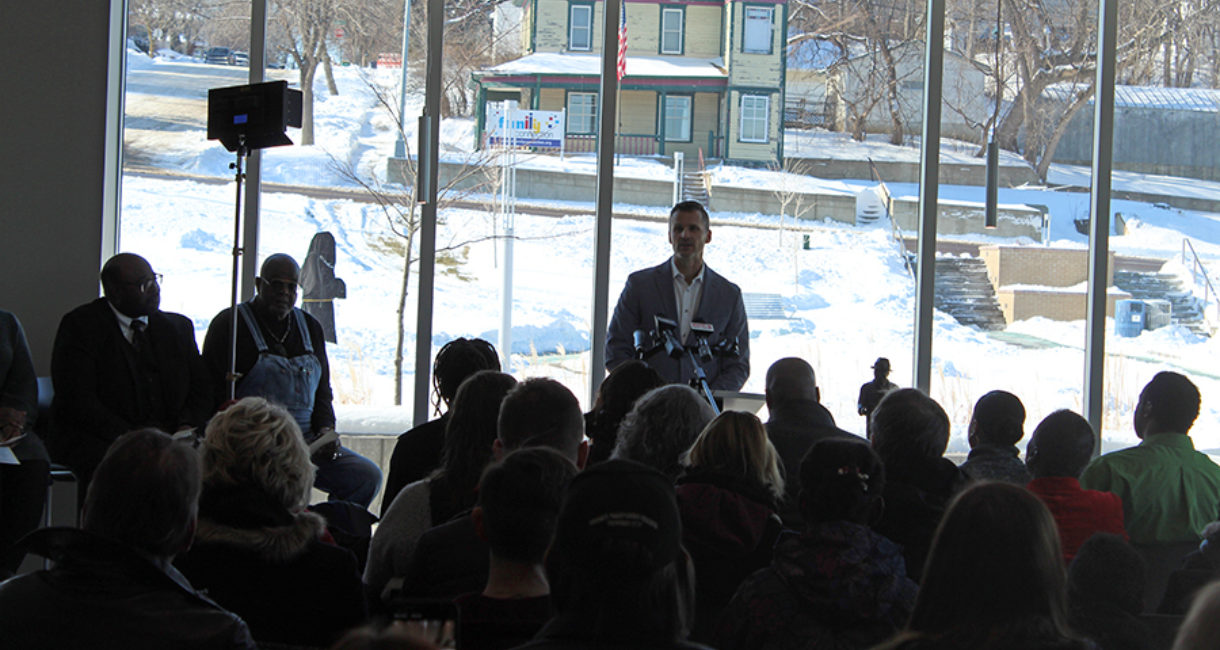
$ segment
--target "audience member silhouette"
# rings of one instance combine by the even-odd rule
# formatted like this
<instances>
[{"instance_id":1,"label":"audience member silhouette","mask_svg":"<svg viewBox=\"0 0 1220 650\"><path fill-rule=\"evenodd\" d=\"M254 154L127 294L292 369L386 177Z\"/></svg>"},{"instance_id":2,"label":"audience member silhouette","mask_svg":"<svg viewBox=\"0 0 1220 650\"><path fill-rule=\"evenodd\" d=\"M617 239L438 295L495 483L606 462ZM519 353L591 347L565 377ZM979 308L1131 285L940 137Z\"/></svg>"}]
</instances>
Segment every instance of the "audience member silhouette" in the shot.
<instances>
[{"instance_id":1,"label":"audience member silhouette","mask_svg":"<svg viewBox=\"0 0 1220 650\"><path fill-rule=\"evenodd\" d=\"M949 438L949 419L939 404L918 390L907 388L889 392L870 417L869 438L873 447L885 465L887 478L884 490L885 510L875 529L879 533L903 546L908 574L919 583L932 537L948 502L969 480L953 463L943 457Z\"/></svg>"},{"instance_id":2,"label":"audience member silhouette","mask_svg":"<svg viewBox=\"0 0 1220 650\"><path fill-rule=\"evenodd\" d=\"M751 413L725 411L710 422L686 454L683 475L678 479L676 488L683 529L683 544L691 556L696 572L696 620L690 638L707 642L717 619L742 581L753 572L770 564L772 548L783 526L776 511L784 493L784 481L775 451L760 420Z\"/></svg>"},{"instance_id":3,"label":"audience member silhouette","mask_svg":"<svg viewBox=\"0 0 1220 650\"><path fill-rule=\"evenodd\" d=\"M1202 590L1195 599L1180 628L1171 650L1213 650L1220 646L1220 583L1213 583Z\"/></svg>"},{"instance_id":4,"label":"audience member silhouette","mask_svg":"<svg viewBox=\"0 0 1220 650\"><path fill-rule=\"evenodd\" d=\"M15 544L22 536L38 527L46 499L49 470L49 457L41 439L33 430L38 413L38 385L29 348L20 323L12 313L0 309L0 442L7 446L18 464L0 463L0 581L12 574L18 569L25 552Z\"/></svg>"},{"instance_id":5,"label":"audience member silhouette","mask_svg":"<svg viewBox=\"0 0 1220 650\"><path fill-rule=\"evenodd\" d=\"M651 390L640 398L622 422L612 457L643 463L669 476L672 482L681 472L681 457L692 445L699 434L715 415L715 411L700 395L688 386L672 384Z\"/></svg>"},{"instance_id":6,"label":"audience member silhouette","mask_svg":"<svg viewBox=\"0 0 1220 650\"><path fill-rule=\"evenodd\" d=\"M493 442L496 438L499 409L504 397L518 384L511 375L485 369L473 374L457 390L447 427L441 466L430 477L410 484L397 495L385 514L371 541L368 563L365 568L364 581L372 595L380 596L391 578L405 576L419 537L428 529L441 524L471 508L477 497L477 483L484 469L492 459Z\"/></svg>"},{"instance_id":7,"label":"audience member silhouette","mask_svg":"<svg viewBox=\"0 0 1220 650\"><path fill-rule=\"evenodd\" d=\"M1122 498L1126 529L1133 543L1199 542L1201 530L1220 514L1220 467L1206 455L1196 451L1188 433L1199 413L1200 405L1199 391L1189 379L1178 373L1160 372L1142 389L1134 416L1134 430L1141 440L1139 445L1103 455L1092 462L1083 473L1080 483L1087 488L1112 492Z\"/></svg>"},{"instance_id":8,"label":"audience member silhouette","mask_svg":"<svg viewBox=\"0 0 1220 650\"><path fill-rule=\"evenodd\" d=\"M1065 577L1055 525L1046 507L1025 489L1005 482L981 482L961 493L950 505L935 537L911 618L903 632L881 649L926 650L1084 650L1092 646L1077 638L1067 625Z\"/></svg>"},{"instance_id":9,"label":"audience member silhouette","mask_svg":"<svg viewBox=\"0 0 1220 650\"><path fill-rule=\"evenodd\" d=\"M495 650L514 647L531 639L551 616L550 589L542 562L552 539L564 490L578 469L571 461L552 449L541 447L528 447L509 454L486 470L480 483L479 502L471 514L476 532L489 546L490 570L483 591L463 595L454 600L458 611L456 638L462 648L472 650Z\"/></svg>"},{"instance_id":10,"label":"audience member silhouette","mask_svg":"<svg viewBox=\"0 0 1220 650\"><path fill-rule=\"evenodd\" d=\"M578 474L568 486L547 563L556 615L523 650L569 650L629 648L672 649L705 648L684 640L693 617L693 579L689 560L681 545L681 520L670 478L645 465L615 458Z\"/></svg>"},{"instance_id":11,"label":"audience member silhouette","mask_svg":"<svg viewBox=\"0 0 1220 650\"><path fill-rule=\"evenodd\" d=\"M971 450L966 461L960 467L966 475L975 480L987 479L1007 481L1019 485L1025 485L1031 478L1025 464L1019 458L1019 451L1016 445L1024 436L1023 427L1026 415L1025 408L1017 396L1005 391L996 390L986 394L975 403L968 431L968 440Z\"/></svg>"},{"instance_id":12,"label":"audience member silhouette","mask_svg":"<svg viewBox=\"0 0 1220 650\"><path fill-rule=\"evenodd\" d=\"M168 432L202 428L214 409L206 368L198 352L192 321L183 315L160 310L160 277L143 257L123 252L106 261L100 275L104 296L70 311L61 319L52 351L51 372L55 391L52 403L53 434L48 441L52 458L72 468L82 495L107 447L120 435L139 427L155 427Z\"/></svg>"},{"instance_id":13,"label":"audience member silhouette","mask_svg":"<svg viewBox=\"0 0 1220 650\"><path fill-rule=\"evenodd\" d=\"M1113 493L1082 489L1077 479L1091 459L1097 438L1085 418L1071 411L1059 410L1047 416L1036 427L1027 446L1026 463L1033 477L1026 487L1047 505L1057 524L1065 563L1070 563L1078 549L1097 532L1112 533L1126 539L1121 500Z\"/></svg>"},{"instance_id":14,"label":"audience member silhouette","mask_svg":"<svg viewBox=\"0 0 1220 650\"><path fill-rule=\"evenodd\" d=\"M349 551L324 541L325 521L321 516L305 511L315 470L297 424L286 410L259 397L246 397L214 416L207 428L202 448L203 486L195 544L177 560L177 566L194 583L227 608L244 617L257 641L312 646L328 645L367 616L356 557Z\"/></svg>"},{"instance_id":15,"label":"audience member silhouette","mask_svg":"<svg viewBox=\"0 0 1220 650\"><path fill-rule=\"evenodd\" d=\"M86 497L81 528L44 528L25 538L31 550L54 561L53 568L13 578L0 585L0 644L25 650L60 650L68 648L121 648L133 650L192 649L256 649L246 624L195 589L171 563L174 557L190 547L195 529L200 485L199 455L187 445L173 441L168 434L145 428L116 438L98 465Z\"/></svg>"},{"instance_id":16,"label":"audience member silhouette","mask_svg":"<svg viewBox=\"0 0 1220 650\"><path fill-rule=\"evenodd\" d=\"M1097 533L1080 547L1068 570L1068 589L1069 623L1073 630L1095 642L1102 650L1152 650L1155 646L1150 628L1140 619L1144 589L1144 566L1139 554L1120 536L1107 533Z\"/></svg>"},{"instance_id":17,"label":"audience member silhouette","mask_svg":"<svg viewBox=\"0 0 1220 650\"><path fill-rule=\"evenodd\" d=\"M1220 467L1205 454L1196 451L1188 433L1200 411L1200 392L1188 378L1175 372L1158 372L1141 392L1133 418L1135 433L1141 440L1139 445L1106 454L1094 460L1083 472L1080 481L1084 488L1112 492L1122 500L1125 529L1147 566L1145 601L1146 609L1156 608L1163 598L1169 575L1181 565L1182 557L1194 550L1200 540L1200 532L1220 514Z\"/></svg>"},{"instance_id":18,"label":"audience member silhouette","mask_svg":"<svg viewBox=\"0 0 1220 650\"><path fill-rule=\"evenodd\" d=\"M1181 567L1170 574L1164 596L1157 611L1162 614L1182 616L1186 614L1197 593L1209 583L1220 580L1220 522L1213 522L1204 529L1203 538L1197 549L1186 555L1183 560Z\"/></svg>"},{"instance_id":19,"label":"audience member silhouette","mask_svg":"<svg viewBox=\"0 0 1220 650\"><path fill-rule=\"evenodd\" d=\"M638 399L650 390L666 384L656 371L642 361L628 360L615 367L600 385L592 410L585 415L585 433L592 442L589 454L589 465L593 465L609 458L616 444L618 430L622 421Z\"/></svg>"},{"instance_id":20,"label":"audience member silhouette","mask_svg":"<svg viewBox=\"0 0 1220 650\"><path fill-rule=\"evenodd\" d=\"M528 379L507 395L501 405L497 426L497 438L492 447L494 456L499 460L512 451L533 446L549 448L559 453L577 468L584 467L589 447L583 440L583 421L577 399L566 387L551 379ZM405 576L402 592L405 597L450 598L483 588L487 581L489 570L489 551L487 543L477 533L472 512L432 528L421 535Z\"/></svg>"},{"instance_id":21,"label":"audience member silhouette","mask_svg":"<svg viewBox=\"0 0 1220 650\"><path fill-rule=\"evenodd\" d=\"M776 547L771 565L746 579L723 613L715 635L715 646L721 650L782 650L811 648L866 649L892 636L907 621L913 607L918 586L908 578L900 547L870 529L882 515L885 472L879 457L864 441L841 436L820 440L811 447L800 466L801 484L800 505L806 527L801 535L784 537Z\"/></svg>"},{"instance_id":22,"label":"audience member silhouette","mask_svg":"<svg viewBox=\"0 0 1220 650\"><path fill-rule=\"evenodd\" d=\"M434 361L432 377L434 406L439 417L419 425L400 435L392 453L382 498L381 513L383 517L396 495L407 485L424 478L440 466L450 405L459 387L468 377L481 370L499 371L501 367L495 348L483 339L458 338L448 342L439 350Z\"/></svg>"},{"instance_id":23,"label":"audience member silhouette","mask_svg":"<svg viewBox=\"0 0 1220 650\"><path fill-rule=\"evenodd\" d=\"M802 526L798 499L800 488L799 472L800 464L806 452L816 441L830 437L856 437L837 427L831 413L819 403L820 395L813 368L801 358L789 357L778 360L770 366L766 374L765 393L768 415L766 431L780 458L785 478L785 493L780 512L786 526L799 530Z\"/></svg>"}]
</instances>

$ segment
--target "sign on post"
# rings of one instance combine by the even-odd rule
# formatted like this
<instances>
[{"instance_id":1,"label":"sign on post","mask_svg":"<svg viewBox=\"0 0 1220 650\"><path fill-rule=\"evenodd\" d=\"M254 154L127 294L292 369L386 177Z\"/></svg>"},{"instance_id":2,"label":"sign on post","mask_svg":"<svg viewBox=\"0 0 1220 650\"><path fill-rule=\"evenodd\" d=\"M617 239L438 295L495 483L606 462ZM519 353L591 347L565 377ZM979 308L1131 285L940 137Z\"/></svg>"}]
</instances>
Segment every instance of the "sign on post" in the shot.
<instances>
[{"instance_id":1,"label":"sign on post","mask_svg":"<svg viewBox=\"0 0 1220 650\"><path fill-rule=\"evenodd\" d=\"M563 111L524 110L511 108L505 112L503 103L488 103L486 110L486 126L485 130L488 135L489 145L498 146L526 147L562 149L565 131Z\"/></svg>"}]
</instances>

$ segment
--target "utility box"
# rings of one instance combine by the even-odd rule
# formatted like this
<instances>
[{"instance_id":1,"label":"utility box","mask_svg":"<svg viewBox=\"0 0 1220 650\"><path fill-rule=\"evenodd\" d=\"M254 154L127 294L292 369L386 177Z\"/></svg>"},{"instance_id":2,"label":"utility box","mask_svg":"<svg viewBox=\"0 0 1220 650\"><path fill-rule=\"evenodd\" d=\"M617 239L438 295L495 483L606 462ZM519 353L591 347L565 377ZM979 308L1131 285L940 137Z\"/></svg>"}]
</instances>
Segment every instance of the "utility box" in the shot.
<instances>
[{"instance_id":1,"label":"utility box","mask_svg":"<svg viewBox=\"0 0 1220 650\"><path fill-rule=\"evenodd\" d=\"M1172 321L1172 302L1162 299L1144 300L1146 307L1145 312L1145 328L1149 330L1153 330L1170 325Z\"/></svg>"},{"instance_id":2,"label":"utility box","mask_svg":"<svg viewBox=\"0 0 1220 650\"><path fill-rule=\"evenodd\" d=\"M1146 316L1146 307L1144 302L1140 300L1129 299L1116 302L1115 321L1115 334L1124 337L1138 337L1145 328Z\"/></svg>"}]
</instances>

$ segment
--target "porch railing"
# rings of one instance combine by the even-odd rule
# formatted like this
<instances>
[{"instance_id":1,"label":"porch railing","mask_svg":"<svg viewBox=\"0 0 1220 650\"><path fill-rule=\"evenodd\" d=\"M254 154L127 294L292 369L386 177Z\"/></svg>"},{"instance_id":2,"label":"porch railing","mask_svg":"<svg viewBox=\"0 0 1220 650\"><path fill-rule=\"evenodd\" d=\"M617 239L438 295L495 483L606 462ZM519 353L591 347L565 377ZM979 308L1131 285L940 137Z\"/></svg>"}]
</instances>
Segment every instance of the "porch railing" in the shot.
<instances>
[{"instance_id":1,"label":"porch railing","mask_svg":"<svg viewBox=\"0 0 1220 650\"><path fill-rule=\"evenodd\" d=\"M658 139L656 135L648 134L617 134L615 152L624 155L656 155L658 150ZM565 151L575 153L592 153L597 151L598 136L594 134L567 134L565 142Z\"/></svg>"}]
</instances>

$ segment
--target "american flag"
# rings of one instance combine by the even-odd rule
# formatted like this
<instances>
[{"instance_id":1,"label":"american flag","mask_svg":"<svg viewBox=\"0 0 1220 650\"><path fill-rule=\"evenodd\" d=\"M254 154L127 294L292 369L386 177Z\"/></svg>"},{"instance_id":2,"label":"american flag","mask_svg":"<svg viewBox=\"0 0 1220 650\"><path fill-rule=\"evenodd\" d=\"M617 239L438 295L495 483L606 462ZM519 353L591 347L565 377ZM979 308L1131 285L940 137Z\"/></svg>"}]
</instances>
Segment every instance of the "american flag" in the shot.
<instances>
[{"instance_id":1,"label":"american flag","mask_svg":"<svg viewBox=\"0 0 1220 650\"><path fill-rule=\"evenodd\" d=\"M618 37L617 74L617 80L621 82L625 75L626 71L627 35L627 26L626 19L625 0L621 0L620 5L620 21Z\"/></svg>"}]
</instances>

